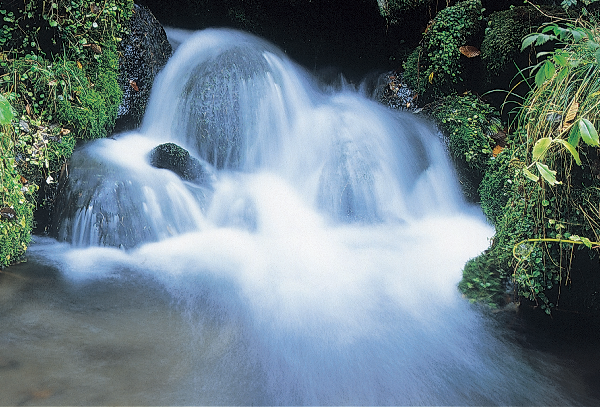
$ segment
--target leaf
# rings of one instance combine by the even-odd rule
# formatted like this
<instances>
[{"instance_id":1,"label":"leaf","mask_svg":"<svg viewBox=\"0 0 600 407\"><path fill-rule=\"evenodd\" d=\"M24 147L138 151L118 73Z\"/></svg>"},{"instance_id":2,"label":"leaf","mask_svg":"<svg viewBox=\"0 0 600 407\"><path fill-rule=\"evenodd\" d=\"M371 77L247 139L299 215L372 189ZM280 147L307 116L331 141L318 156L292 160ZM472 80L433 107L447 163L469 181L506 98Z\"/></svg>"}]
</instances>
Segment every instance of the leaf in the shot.
<instances>
[{"instance_id":1,"label":"leaf","mask_svg":"<svg viewBox=\"0 0 600 407\"><path fill-rule=\"evenodd\" d=\"M521 50L522 51L526 48L532 44L536 41L539 34L535 33L529 35L524 38L522 43Z\"/></svg>"},{"instance_id":2,"label":"leaf","mask_svg":"<svg viewBox=\"0 0 600 407\"><path fill-rule=\"evenodd\" d=\"M430 84L432 84L434 73L435 72L431 72L428 77L428 80Z\"/></svg>"},{"instance_id":3,"label":"leaf","mask_svg":"<svg viewBox=\"0 0 600 407\"><path fill-rule=\"evenodd\" d=\"M579 130L581 137L586 144L596 147L600 146L599 141L599 137L597 132L593 124L587 119L584 118L579 121Z\"/></svg>"},{"instance_id":4,"label":"leaf","mask_svg":"<svg viewBox=\"0 0 600 407\"><path fill-rule=\"evenodd\" d=\"M554 65L551 61L547 60L542 64L535 77L535 84L539 87L548 79L552 78L556 72Z\"/></svg>"},{"instance_id":5,"label":"leaf","mask_svg":"<svg viewBox=\"0 0 600 407\"><path fill-rule=\"evenodd\" d=\"M493 150L492 152L493 156L494 157L498 156L503 150L504 148L502 146L498 145L496 145Z\"/></svg>"},{"instance_id":6,"label":"leaf","mask_svg":"<svg viewBox=\"0 0 600 407\"><path fill-rule=\"evenodd\" d=\"M587 247L591 249L592 248L592 244L590 240L589 239L584 237L580 237L581 242Z\"/></svg>"},{"instance_id":7,"label":"leaf","mask_svg":"<svg viewBox=\"0 0 600 407\"><path fill-rule=\"evenodd\" d=\"M543 137L545 138L540 138L535 144L533 148L533 161L537 161L543 158L552 142L552 138L548 137Z\"/></svg>"},{"instance_id":8,"label":"leaf","mask_svg":"<svg viewBox=\"0 0 600 407\"><path fill-rule=\"evenodd\" d=\"M566 67L568 65L568 61L566 57L564 55L557 52L557 53L554 54L553 59L556 63L557 64L562 67Z\"/></svg>"},{"instance_id":9,"label":"leaf","mask_svg":"<svg viewBox=\"0 0 600 407\"><path fill-rule=\"evenodd\" d=\"M8 100L1 94L0 95L0 125L5 125L9 124L12 120L14 116L11 106Z\"/></svg>"},{"instance_id":10,"label":"leaf","mask_svg":"<svg viewBox=\"0 0 600 407\"><path fill-rule=\"evenodd\" d=\"M474 46L466 45L467 46L463 46L459 47L459 49L460 53L468 57L468 58L472 58L480 55L481 51L475 47Z\"/></svg>"},{"instance_id":11,"label":"leaf","mask_svg":"<svg viewBox=\"0 0 600 407\"><path fill-rule=\"evenodd\" d=\"M577 114L579 107L579 103L575 101L574 101L569 108L566 114L564 119L563 126L566 126L568 122L572 122L575 118Z\"/></svg>"},{"instance_id":12,"label":"leaf","mask_svg":"<svg viewBox=\"0 0 600 407\"><path fill-rule=\"evenodd\" d=\"M569 134L568 143L573 146L576 147L578 146L581 135L580 136L579 126L573 126Z\"/></svg>"},{"instance_id":13,"label":"leaf","mask_svg":"<svg viewBox=\"0 0 600 407\"><path fill-rule=\"evenodd\" d=\"M538 34L535 43L535 45L542 45L551 40L553 40L557 39L557 37L553 35L543 34Z\"/></svg>"},{"instance_id":14,"label":"leaf","mask_svg":"<svg viewBox=\"0 0 600 407\"><path fill-rule=\"evenodd\" d=\"M552 170L546 165L539 162L535 162L536 166L541 176L551 185L561 184L561 182L557 181L556 178L556 171Z\"/></svg>"},{"instance_id":15,"label":"leaf","mask_svg":"<svg viewBox=\"0 0 600 407\"><path fill-rule=\"evenodd\" d=\"M567 141L566 141L562 139L556 139L553 141L555 141L563 145L571 154L575 160L577 164L577 165L581 166L582 164L580 157L577 151L574 146Z\"/></svg>"},{"instance_id":16,"label":"leaf","mask_svg":"<svg viewBox=\"0 0 600 407\"><path fill-rule=\"evenodd\" d=\"M535 182L538 182L539 178L539 177L534 174L526 168L523 168L523 174L529 179Z\"/></svg>"}]
</instances>

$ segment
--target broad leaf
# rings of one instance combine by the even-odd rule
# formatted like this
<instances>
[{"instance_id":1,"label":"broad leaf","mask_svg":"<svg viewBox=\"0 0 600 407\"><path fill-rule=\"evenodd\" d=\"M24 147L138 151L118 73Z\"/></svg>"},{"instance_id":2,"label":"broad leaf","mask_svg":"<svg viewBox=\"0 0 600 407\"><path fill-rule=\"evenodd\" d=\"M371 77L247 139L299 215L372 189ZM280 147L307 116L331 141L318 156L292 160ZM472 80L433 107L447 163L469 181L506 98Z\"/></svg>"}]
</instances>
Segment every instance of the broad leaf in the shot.
<instances>
[{"instance_id":1,"label":"broad leaf","mask_svg":"<svg viewBox=\"0 0 600 407\"><path fill-rule=\"evenodd\" d=\"M593 124L587 119L584 118L579 121L579 130L581 137L586 144L596 147L600 146L599 141L599 137L597 132Z\"/></svg>"},{"instance_id":2,"label":"broad leaf","mask_svg":"<svg viewBox=\"0 0 600 407\"><path fill-rule=\"evenodd\" d=\"M552 77L555 73L555 69L554 64L550 61L547 60L542 64L535 77L535 82L538 87L539 87L548 79L552 78Z\"/></svg>"},{"instance_id":3,"label":"broad leaf","mask_svg":"<svg viewBox=\"0 0 600 407\"><path fill-rule=\"evenodd\" d=\"M539 178L539 177L534 174L526 168L523 168L523 174L529 179L535 182L538 182Z\"/></svg>"},{"instance_id":4,"label":"broad leaf","mask_svg":"<svg viewBox=\"0 0 600 407\"><path fill-rule=\"evenodd\" d=\"M552 138L548 137L546 137L538 140L535 144L533 148L533 161L537 161L543 158L552 142Z\"/></svg>"},{"instance_id":5,"label":"broad leaf","mask_svg":"<svg viewBox=\"0 0 600 407\"><path fill-rule=\"evenodd\" d=\"M577 147L579 143L581 137L579 129L579 126L573 126L569 134L568 143L573 146Z\"/></svg>"},{"instance_id":6,"label":"broad leaf","mask_svg":"<svg viewBox=\"0 0 600 407\"><path fill-rule=\"evenodd\" d=\"M552 170L546 165L539 162L535 162L536 166L541 176L551 185L561 184L561 182L557 181L556 178L556 171Z\"/></svg>"},{"instance_id":7,"label":"broad leaf","mask_svg":"<svg viewBox=\"0 0 600 407\"><path fill-rule=\"evenodd\" d=\"M568 65L568 61L566 57L564 55L557 52L557 53L554 54L553 58L556 63L561 66L563 66L563 67Z\"/></svg>"},{"instance_id":8,"label":"broad leaf","mask_svg":"<svg viewBox=\"0 0 600 407\"><path fill-rule=\"evenodd\" d=\"M0 125L6 125L10 123L14 116L13 112L12 111L11 106L7 99L1 94L0 95Z\"/></svg>"},{"instance_id":9,"label":"broad leaf","mask_svg":"<svg viewBox=\"0 0 600 407\"><path fill-rule=\"evenodd\" d=\"M537 38L538 34L536 33L526 36L523 40L521 50L522 51L538 39Z\"/></svg>"},{"instance_id":10,"label":"broad leaf","mask_svg":"<svg viewBox=\"0 0 600 407\"><path fill-rule=\"evenodd\" d=\"M587 247L591 249L592 248L592 244L590 240L588 238L582 237L580 238L581 242Z\"/></svg>"},{"instance_id":11,"label":"broad leaf","mask_svg":"<svg viewBox=\"0 0 600 407\"><path fill-rule=\"evenodd\" d=\"M583 165L582 164L580 157L577 151L574 146L567 141L566 141L562 139L556 139L553 141L555 141L563 145L571 154L575 160L575 161L579 166Z\"/></svg>"}]
</instances>

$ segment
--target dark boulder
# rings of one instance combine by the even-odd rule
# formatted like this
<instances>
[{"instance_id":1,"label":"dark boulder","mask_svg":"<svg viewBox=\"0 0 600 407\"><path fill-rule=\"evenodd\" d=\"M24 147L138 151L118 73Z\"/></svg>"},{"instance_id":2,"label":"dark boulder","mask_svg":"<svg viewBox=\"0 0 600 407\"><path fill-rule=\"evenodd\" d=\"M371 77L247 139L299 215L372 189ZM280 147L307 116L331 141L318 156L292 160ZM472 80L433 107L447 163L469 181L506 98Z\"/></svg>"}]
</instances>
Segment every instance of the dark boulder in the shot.
<instances>
[{"instance_id":1,"label":"dark boulder","mask_svg":"<svg viewBox=\"0 0 600 407\"><path fill-rule=\"evenodd\" d=\"M159 71L164 67L172 53L172 49L162 26L147 7L135 4L134 13L130 21L130 33L124 37L121 43L121 50L119 84L123 92L123 100L119 110L115 131L121 131L134 129L140 125L146 108L154 80Z\"/></svg>"},{"instance_id":2,"label":"dark boulder","mask_svg":"<svg viewBox=\"0 0 600 407\"><path fill-rule=\"evenodd\" d=\"M191 156L189 152L183 148L173 143L165 143L154 148L150 154L150 162L153 167L167 169L175 173L185 180L190 181L204 183L206 175L199 160Z\"/></svg>"}]
</instances>

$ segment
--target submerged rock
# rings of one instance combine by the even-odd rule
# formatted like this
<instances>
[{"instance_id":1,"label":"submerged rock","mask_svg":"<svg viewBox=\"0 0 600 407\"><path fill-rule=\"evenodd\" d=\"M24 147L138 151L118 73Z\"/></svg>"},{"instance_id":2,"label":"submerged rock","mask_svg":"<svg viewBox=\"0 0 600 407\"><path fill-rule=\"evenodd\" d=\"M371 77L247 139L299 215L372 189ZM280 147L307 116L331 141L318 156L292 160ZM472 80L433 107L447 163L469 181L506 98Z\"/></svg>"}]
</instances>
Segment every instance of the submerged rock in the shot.
<instances>
[{"instance_id":1,"label":"submerged rock","mask_svg":"<svg viewBox=\"0 0 600 407\"><path fill-rule=\"evenodd\" d=\"M119 84L123 93L123 99L119 109L115 131L129 130L138 127L141 123L149 98L152 85L157 74L165 65L172 53L172 49L163 27L148 8L135 4L134 13L130 21L130 34L126 35L121 43L121 50Z\"/></svg>"},{"instance_id":2,"label":"submerged rock","mask_svg":"<svg viewBox=\"0 0 600 407\"><path fill-rule=\"evenodd\" d=\"M203 182L205 179L205 173L199 160L191 156L188 151L174 143L165 143L154 148L150 154L150 162L153 167L167 169L177 174L183 179L188 181Z\"/></svg>"}]
</instances>

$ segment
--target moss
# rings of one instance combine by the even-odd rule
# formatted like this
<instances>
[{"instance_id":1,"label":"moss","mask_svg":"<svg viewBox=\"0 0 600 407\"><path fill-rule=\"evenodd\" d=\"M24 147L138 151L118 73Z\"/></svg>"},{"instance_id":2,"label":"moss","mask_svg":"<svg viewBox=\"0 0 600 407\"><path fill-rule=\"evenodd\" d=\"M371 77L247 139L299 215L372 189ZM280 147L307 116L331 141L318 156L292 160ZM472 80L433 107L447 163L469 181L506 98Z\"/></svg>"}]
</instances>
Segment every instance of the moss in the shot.
<instances>
[{"instance_id":1,"label":"moss","mask_svg":"<svg viewBox=\"0 0 600 407\"><path fill-rule=\"evenodd\" d=\"M3 145L3 160L8 163L2 169L3 185L10 181L14 186L17 178L28 200L16 195L3 197L18 215L17 222L4 223L21 229L12 231L10 245L19 250L25 250L34 223L31 213L34 207L42 222L47 220L56 191L55 182L74 148L77 140L105 137L112 131L122 95L117 81L118 69L118 44L132 13L133 0L108 0L99 4L83 0L42 0L37 2L11 2L0 6L0 43L2 47L0 54L0 91L9 97L18 119L13 120L11 142ZM16 253L1 252L0 263L6 265L16 259Z\"/></svg>"},{"instance_id":2,"label":"moss","mask_svg":"<svg viewBox=\"0 0 600 407\"><path fill-rule=\"evenodd\" d=\"M415 50L403 65L405 78L409 86L418 93L422 102L429 102L435 98L453 93L463 88L462 82L466 79L467 66L471 63L467 57L461 54L459 47L467 45L479 45L479 39L483 26L483 8L479 0L464 0L455 5L441 10L435 17L423 36L422 45Z\"/></svg>"},{"instance_id":3,"label":"moss","mask_svg":"<svg viewBox=\"0 0 600 407\"><path fill-rule=\"evenodd\" d=\"M459 290L468 298L473 302L481 302L493 308L495 308L506 302L505 300L507 292L506 285L506 272L504 271L505 265L491 251L487 251L481 255L468 261L463 270L463 277L458 286Z\"/></svg>"},{"instance_id":4,"label":"moss","mask_svg":"<svg viewBox=\"0 0 600 407\"><path fill-rule=\"evenodd\" d=\"M13 149L9 126L4 126L0 133L0 218L0 269L20 260L30 241L33 224L33 196L36 190L36 185L23 185L21 175L17 172L15 159L12 155Z\"/></svg>"},{"instance_id":5,"label":"moss","mask_svg":"<svg viewBox=\"0 0 600 407\"><path fill-rule=\"evenodd\" d=\"M434 0L378 0L378 3L381 15L387 18L390 23L395 24L402 20L402 15L407 12L414 11L422 11L428 8L436 5Z\"/></svg>"},{"instance_id":6,"label":"moss","mask_svg":"<svg viewBox=\"0 0 600 407\"><path fill-rule=\"evenodd\" d=\"M508 70L515 73L514 68L515 62L522 67L527 66L527 54L521 51L522 38L535 31L545 22L550 19L532 6L528 5L495 12L490 15L484 38L481 47L481 57L489 77L493 79ZM544 8L543 10L551 13L557 10Z\"/></svg>"},{"instance_id":7,"label":"moss","mask_svg":"<svg viewBox=\"0 0 600 407\"><path fill-rule=\"evenodd\" d=\"M478 189L480 199L481 207L488 220L496 227L504 213L504 209L512 193L514 180L520 170L519 163L524 159L525 149L517 143L509 141L511 144L510 148L506 148L490 160Z\"/></svg>"},{"instance_id":8,"label":"moss","mask_svg":"<svg viewBox=\"0 0 600 407\"><path fill-rule=\"evenodd\" d=\"M478 201L477 188L493 157L493 152L498 142L491 137L499 133L502 126L497 112L490 106L471 94L461 96L453 95L444 97L429 106L428 110L442 131L447 141L449 151L461 176L465 192L470 200Z\"/></svg>"}]
</instances>

